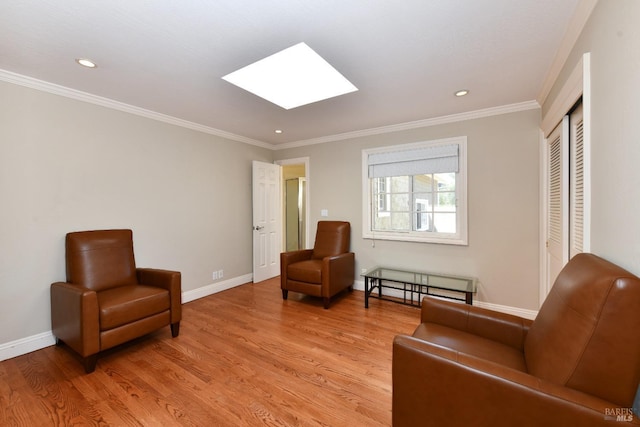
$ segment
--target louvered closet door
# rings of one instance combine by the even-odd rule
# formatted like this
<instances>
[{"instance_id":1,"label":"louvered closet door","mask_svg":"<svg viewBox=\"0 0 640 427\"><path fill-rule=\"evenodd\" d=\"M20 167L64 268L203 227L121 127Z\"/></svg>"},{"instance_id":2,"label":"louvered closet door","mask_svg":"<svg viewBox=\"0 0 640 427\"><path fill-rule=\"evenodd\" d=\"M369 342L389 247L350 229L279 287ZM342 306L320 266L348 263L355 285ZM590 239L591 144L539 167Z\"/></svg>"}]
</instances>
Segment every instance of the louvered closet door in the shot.
<instances>
[{"instance_id":1,"label":"louvered closet door","mask_svg":"<svg viewBox=\"0 0 640 427\"><path fill-rule=\"evenodd\" d=\"M569 178L570 182L570 214L569 234L570 232L569 258L584 251L585 243L585 198L586 194L585 177L584 123L582 103L570 114L570 136L571 170Z\"/></svg>"},{"instance_id":2,"label":"louvered closet door","mask_svg":"<svg viewBox=\"0 0 640 427\"><path fill-rule=\"evenodd\" d=\"M568 116L561 122L547 138L547 197L546 270L547 274L546 281L547 293L561 269L568 260L568 173L565 163L568 155Z\"/></svg>"},{"instance_id":3,"label":"louvered closet door","mask_svg":"<svg viewBox=\"0 0 640 427\"><path fill-rule=\"evenodd\" d=\"M582 104L578 104L572 112L564 117L562 121L552 132L547 139L547 172L546 253L546 274L545 286L548 294L559 272L572 257L588 249L588 221L586 221L588 188L584 124Z\"/></svg>"}]
</instances>

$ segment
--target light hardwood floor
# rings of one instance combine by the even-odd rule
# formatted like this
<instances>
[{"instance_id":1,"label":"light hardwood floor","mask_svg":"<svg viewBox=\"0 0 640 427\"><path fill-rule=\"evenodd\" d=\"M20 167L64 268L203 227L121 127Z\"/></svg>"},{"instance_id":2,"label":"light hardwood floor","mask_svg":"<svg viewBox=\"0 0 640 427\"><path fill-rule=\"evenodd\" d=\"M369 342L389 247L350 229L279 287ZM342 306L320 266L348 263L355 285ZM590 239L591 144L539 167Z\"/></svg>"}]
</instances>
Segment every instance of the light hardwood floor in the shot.
<instances>
[{"instance_id":1,"label":"light hardwood floor","mask_svg":"<svg viewBox=\"0 0 640 427\"><path fill-rule=\"evenodd\" d=\"M86 375L78 359L65 347L50 347L0 363L0 426L90 425L107 426L387 426L391 425L391 373L392 341L395 334L411 334L419 322L419 309L386 301L370 300L370 309L364 309L363 292L356 291L339 295L328 310L323 310L321 300L290 292L288 301L282 301L278 278L255 284L250 283L185 304L179 337L172 339L169 327L110 351L99 357L96 372Z\"/></svg>"}]
</instances>

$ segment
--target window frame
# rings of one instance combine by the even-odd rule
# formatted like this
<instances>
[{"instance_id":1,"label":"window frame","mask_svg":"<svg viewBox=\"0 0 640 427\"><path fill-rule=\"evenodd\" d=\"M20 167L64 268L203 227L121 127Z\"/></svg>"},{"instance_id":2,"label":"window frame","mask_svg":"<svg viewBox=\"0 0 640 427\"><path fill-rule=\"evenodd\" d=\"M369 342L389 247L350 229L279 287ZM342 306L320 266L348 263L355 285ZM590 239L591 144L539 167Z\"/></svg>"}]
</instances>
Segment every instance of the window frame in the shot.
<instances>
[{"instance_id":1,"label":"window frame","mask_svg":"<svg viewBox=\"0 0 640 427\"><path fill-rule=\"evenodd\" d=\"M362 220L363 226L362 235L364 239L384 240L459 245L468 245L467 179L467 136L423 141L415 143L393 145L362 150ZM456 179L456 233L447 233L428 231L380 231L372 229L374 212L373 205L377 202L373 200L372 181L381 178L369 178L369 168L368 157L372 154L385 153L404 150L433 147L454 144L458 145L458 171L455 175ZM416 219L412 217L412 229L414 225Z\"/></svg>"}]
</instances>

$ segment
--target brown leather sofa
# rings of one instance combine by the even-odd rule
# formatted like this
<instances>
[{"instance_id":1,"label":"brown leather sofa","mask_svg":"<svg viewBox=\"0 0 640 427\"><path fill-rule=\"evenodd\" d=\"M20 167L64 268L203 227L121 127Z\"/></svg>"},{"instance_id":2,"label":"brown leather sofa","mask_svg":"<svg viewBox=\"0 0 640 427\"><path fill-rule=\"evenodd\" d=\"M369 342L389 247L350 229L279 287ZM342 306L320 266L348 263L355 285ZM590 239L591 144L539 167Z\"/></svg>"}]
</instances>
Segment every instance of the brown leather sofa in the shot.
<instances>
[{"instance_id":1,"label":"brown leather sofa","mask_svg":"<svg viewBox=\"0 0 640 427\"><path fill-rule=\"evenodd\" d=\"M67 281L53 283L50 287L52 328L57 344L63 342L81 356L87 373L94 371L99 352L108 349L166 326L170 325L173 338L178 336L181 317L181 272L144 268L136 268L135 263L131 230L100 230L68 233L66 237L66 267Z\"/></svg>"},{"instance_id":2,"label":"brown leather sofa","mask_svg":"<svg viewBox=\"0 0 640 427\"><path fill-rule=\"evenodd\" d=\"M534 321L472 306L426 297L423 303L420 324L412 336L396 336L393 345L393 423L394 427L413 426L537 427L542 426L603 426L624 425L620 421L640 425L631 410L640 379L640 278L593 254L578 254L564 267Z\"/></svg>"},{"instance_id":3,"label":"brown leather sofa","mask_svg":"<svg viewBox=\"0 0 640 427\"><path fill-rule=\"evenodd\" d=\"M323 304L325 309L329 308L331 297L346 289L352 290L355 277L355 254L349 251L350 243L350 223L342 221L318 221L314 248L310 249L281 253L281 285L283 300L287 299L289 290L323 298Z\"/></svg>"}]
</instances>

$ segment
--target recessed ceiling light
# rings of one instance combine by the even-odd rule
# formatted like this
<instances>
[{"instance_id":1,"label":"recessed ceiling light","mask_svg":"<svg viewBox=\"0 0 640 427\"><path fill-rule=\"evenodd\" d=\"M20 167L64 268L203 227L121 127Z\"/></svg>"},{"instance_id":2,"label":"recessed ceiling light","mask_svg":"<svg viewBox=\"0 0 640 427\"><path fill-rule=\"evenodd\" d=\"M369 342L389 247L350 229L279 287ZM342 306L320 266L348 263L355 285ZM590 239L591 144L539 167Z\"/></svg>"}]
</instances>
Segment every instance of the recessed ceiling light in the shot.
<instances>
[{"instance_id":1,"label":"recessed ceiling light","mask_svg":"<svg viewBox=\"0 0 640 427\"><path fill-rule=\"evenodd\" d=\"M97 66L94 62L88 59L84 58L79 58L75 60L80 65L89 68L96 68Z\"/></svg>"},{"instance_id":2,"label":"recessed ceiling light","mask_svg":"<svg viewBox=\"0 0 640 427\"><path fill-rule=\"evenodd\" d=\"M275 132L277 134L281 134L284 132L280 129L276 129Z\"/></svg>"},{"instance_id":3,"label":"recessed ceiling light","mask_svg":"<svg viewBox=\"0 0 640 427\"><path fill-rule=\"evenodd\" d=\"M304 43L300 43L247 66L227 75L221 78L231 83L287 110L315 102L352 92L359 90L336 70L330 64Z\"/></svg>"},{"instance_id":4,"label":"recessed ceiling light","mask_svg":"<svg viewBox=\"0 0 640 427\"><path fill-rule=\"evenodd\" d=\"M461 97L467 95L469 92L469 90L463 89L464 90L460 90L454 93L456 97Z\"/></svg>"}]
</instances>

